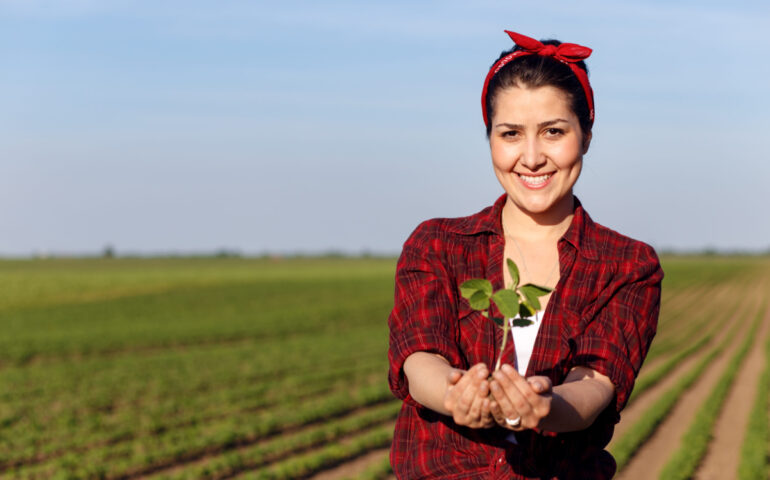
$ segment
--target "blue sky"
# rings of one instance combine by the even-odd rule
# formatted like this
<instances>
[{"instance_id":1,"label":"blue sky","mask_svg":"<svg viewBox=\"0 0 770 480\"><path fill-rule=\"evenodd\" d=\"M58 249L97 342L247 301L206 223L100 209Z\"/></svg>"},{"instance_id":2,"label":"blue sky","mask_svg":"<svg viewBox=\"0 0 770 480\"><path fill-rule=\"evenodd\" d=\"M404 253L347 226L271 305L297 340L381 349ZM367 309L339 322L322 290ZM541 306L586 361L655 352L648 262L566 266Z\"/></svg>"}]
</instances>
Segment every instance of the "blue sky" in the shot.
<instances>
[{"instance_id":1,"label":"blue sky","mask_svg":"<svg viewBox=\"0 0 770 480\"><path fill-rule=\"evenodd\" d=\"M502 191L493 174L479 106L481 83L492 60L511 44L503 29L584 44L595 50L588 62L598 110L592 145L575 191L596 221L661 248L767 249L770 245L770 110L769 63L770 6L765 2L616 2L611 0L571 2L419 2L66 1L0 1L0 255L96 252L109 243L120 252L188 252L232 248L248 253L341 251L396 253L411 230L426 217L468 215L493 202Z\"/></svg>"}]
</instances>

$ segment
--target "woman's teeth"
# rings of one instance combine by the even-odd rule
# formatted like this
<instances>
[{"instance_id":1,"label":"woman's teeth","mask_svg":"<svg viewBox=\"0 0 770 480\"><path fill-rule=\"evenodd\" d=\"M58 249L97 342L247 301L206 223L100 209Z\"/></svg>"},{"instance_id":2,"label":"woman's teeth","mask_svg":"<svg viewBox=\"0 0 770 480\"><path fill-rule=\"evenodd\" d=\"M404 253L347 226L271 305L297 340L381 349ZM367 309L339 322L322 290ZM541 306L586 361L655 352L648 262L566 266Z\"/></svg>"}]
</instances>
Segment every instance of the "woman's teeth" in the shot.
<instances>
[{"instance_id":1,"label":"woman's teeth","mask_svg":"<svg viewBox=\"0 0 770 480\"><path fill-rule=\"evenodd\" d=\"M534 185L539 185L545 183L551 176L549 173L544 175L537 176L533 176L519 175L526 183Z\"/></svg>"}]
</instances>

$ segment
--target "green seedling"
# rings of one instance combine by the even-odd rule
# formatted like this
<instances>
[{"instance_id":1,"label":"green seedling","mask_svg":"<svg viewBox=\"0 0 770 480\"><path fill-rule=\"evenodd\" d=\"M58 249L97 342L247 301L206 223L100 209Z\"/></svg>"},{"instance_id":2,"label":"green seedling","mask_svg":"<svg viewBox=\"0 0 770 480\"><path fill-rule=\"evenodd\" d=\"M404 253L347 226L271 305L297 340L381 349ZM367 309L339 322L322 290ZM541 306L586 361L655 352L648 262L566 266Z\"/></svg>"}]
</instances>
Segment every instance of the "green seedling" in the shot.
<instances>
[{"instance_id":1,"label":"green seedling","mask_svg":"<svg viewBox=\"0 0 770 480\"><path fill-rule=\"evenodd\" d=\"M520 276L518 266L510 259L505 260L512 280L509 288L504 288L493 292L493 287L491 281L484 279L471 279L464 282L460 285L460 292L474 310L481 311L483 316L492 320L503 330L500 351L494 370L499 370L501 366L502 355L507 341L510 325L506 319L513 318L513 326L528 326L534 322L526 318L534 315L536 311L541 309L539 298L551 292L552 288L529 283L519 286ZM497 308L504 318L499 318L491 315L489 311L490 302L494 302Z\"/></svg>"}]
</instances>

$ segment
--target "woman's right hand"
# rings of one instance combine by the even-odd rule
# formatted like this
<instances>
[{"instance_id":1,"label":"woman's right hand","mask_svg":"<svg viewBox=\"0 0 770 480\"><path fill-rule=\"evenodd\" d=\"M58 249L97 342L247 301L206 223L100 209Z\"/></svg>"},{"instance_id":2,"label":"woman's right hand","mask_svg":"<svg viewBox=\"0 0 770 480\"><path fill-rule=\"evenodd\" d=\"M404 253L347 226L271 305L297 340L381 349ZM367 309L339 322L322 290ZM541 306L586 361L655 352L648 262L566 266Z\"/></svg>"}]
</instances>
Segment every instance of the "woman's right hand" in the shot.
<instances>
[{"instance_id":1,"label":"woman's right hand","mask_svg":"<svg viewBox=\"0 0 770 480\"><path fill-rule=\"evenodd\" d=\"M473 428L490 428L496 424L490 410L488 371L486 365L480 363L465 371L453 369L448 373L447 382L449 386L445 394L443 403L445 408L449 411L456 424Z\"/></svg>"}]
</instances>

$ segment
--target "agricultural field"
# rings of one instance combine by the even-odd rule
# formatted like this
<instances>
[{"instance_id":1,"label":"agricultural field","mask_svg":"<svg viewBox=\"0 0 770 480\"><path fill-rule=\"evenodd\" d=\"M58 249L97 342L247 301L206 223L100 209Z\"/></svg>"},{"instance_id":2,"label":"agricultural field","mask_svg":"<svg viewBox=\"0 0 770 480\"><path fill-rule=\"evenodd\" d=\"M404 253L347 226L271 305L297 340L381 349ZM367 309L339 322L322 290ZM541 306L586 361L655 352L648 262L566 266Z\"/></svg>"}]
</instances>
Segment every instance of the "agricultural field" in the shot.
<instances>
[{"instance_id":1,"label":"agricultural field","mask_svg":"<svg viewBox=\"0 0 770 480\"><path fill-rule=\"evenodd\" d=\"M399 406L387 387L387 316L392 304L394 259L307 259L171 258L167 259L69 259L0 260L0 478L207 479L241 478L330 480L347 478L384 479L391 475L386 456ZM661 318L657 336L609 449L619 462L621 479L679 478L768 479L770 354L770 259L761 257L664 257L666 276Z\"/></svg>"}]
</instances>

